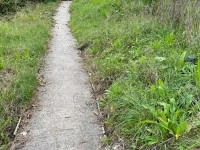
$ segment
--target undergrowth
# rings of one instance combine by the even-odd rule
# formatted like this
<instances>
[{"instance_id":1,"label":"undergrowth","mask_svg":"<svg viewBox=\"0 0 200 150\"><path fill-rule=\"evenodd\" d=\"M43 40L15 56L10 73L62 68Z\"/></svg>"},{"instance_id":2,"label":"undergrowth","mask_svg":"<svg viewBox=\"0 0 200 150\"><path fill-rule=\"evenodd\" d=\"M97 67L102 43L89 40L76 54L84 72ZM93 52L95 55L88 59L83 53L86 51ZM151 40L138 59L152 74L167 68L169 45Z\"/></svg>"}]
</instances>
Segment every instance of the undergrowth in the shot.
<instances>
[{"instance_id":1,"label":"undergrowth","mask_svg":"<svg viewBox=\"0 0 200 150\"><path fill-rule=\"evenodd\" d=\"M2 15L15 13L16 12L21 9L25 6L28 5L26 4L32 2L34 3L39 2L43 2L45 3L50 2L54 2L57 0L0 0L0 16Z\"/></svg>"},{"instance_id":2,"label":"undergrowth","mask_svg":"<svg viewBox=\"0 0 200 150\"><path fill-rule=\"evenodd\" d=\"M52 21L52 17L55 7L57 6L56 3L50 3L46 4L35 4L29 5L22 10L18 12L8 20L4 19L6 18L0 20L0 149L6 149L7 144L9 143L19 118L20 112L26 105L28 105L36 89L37 81L37 72L39 68L41 61L47 47Z\"/></svg>"},{"instance_id":3,"label":"undergrowth","mask_svg":"<svg viewBox=\"0 0 200 150\"><path fill-rule=\"evenodd\" d=\"M180 15L182 10L175 9L180 1L151 1L145 0L141 1L131 0L75 0L72 5L71 10L72 15L71 26L72 30L80 45L85 48L83 53L86 61L87 70L91 73L91 81L95 86L96 92L100 95L101 99L100 103L105 115L105 123L109 137L113 141L117 138L121 137L124 145L128 148L135 149L196 149L200 148L200 111L199 95L200 81L200 69L199 50L200 46L197 38L200 34L199 27L199 14L200 6L198 1L187 1L187 7L184 4L184 15ZM174 10L174 18L170 19L171 12L165 10ZM111 140L107 139L106 142L108 145ZM190 15L189 23L186 21ZM173 2L177 2L176 6Z\"/></svg>"}]
</instances>

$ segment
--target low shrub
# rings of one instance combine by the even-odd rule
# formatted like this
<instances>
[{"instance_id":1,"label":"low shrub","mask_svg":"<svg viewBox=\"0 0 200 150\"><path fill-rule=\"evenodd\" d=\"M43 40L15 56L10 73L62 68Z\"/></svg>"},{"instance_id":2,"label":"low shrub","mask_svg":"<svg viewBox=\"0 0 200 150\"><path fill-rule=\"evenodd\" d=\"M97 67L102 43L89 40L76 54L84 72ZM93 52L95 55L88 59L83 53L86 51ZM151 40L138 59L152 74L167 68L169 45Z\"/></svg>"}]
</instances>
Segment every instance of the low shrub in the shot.
<instances>
[{"instance_id":1,"label":"low shrub","mask_svg":"<svg viewBox=\"0 0 200 150\"><path fill-rule=\"evenodd\" d=\"M0 0L0 14L7 14L13 12L15 12L22 7L26 5L27 2L46 2L44 3L49 2L53 2L53 1L55 2L56 0Z\"/></svg>"},{"instance_id":2,"label":"low shrub","mask_svg":"<svg viewBox=\"0 0 200 150\"><path fill-rule=\"evenodd\" d=\"M26 2L26 0L15 0L17 1L11 0L0 0L0 13L5 14L6 14L10 12L14 12L20 7L24 6Z\"/></svg>"}]
</instances>

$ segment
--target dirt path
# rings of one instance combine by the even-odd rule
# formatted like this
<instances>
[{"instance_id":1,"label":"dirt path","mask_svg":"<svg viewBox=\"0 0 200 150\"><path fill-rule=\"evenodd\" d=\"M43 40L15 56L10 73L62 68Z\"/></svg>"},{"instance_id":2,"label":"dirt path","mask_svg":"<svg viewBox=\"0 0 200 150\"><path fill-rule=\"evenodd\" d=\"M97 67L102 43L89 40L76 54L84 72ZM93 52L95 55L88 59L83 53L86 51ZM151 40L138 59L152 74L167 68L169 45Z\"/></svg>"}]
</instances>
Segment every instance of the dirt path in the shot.
<instances>
[{"instance_id":1,"label":"dirt path","mask_svg":"<svg viewBox=\"0 0 200 150\"><path fill-rule=\"evenodd\" d=\"M27 136L28 140L22 150L98 150L100 146L101 129L97 120L98 120L94 113L96 111L96 107L91 95L89 86L87 76L83 69L82 70L81 60L75 47L75 41L66 24L70 19L69 9L70 3L66 1L62 2L55 17L55 26L53 30L53 36L50 45L50 49L45 61L44 72L44 78L46 82L45 86L40 89L39 95L40 105L37 111L33 113L33 117L30 122L30 131Z\"/></svg>"}]
</instances>

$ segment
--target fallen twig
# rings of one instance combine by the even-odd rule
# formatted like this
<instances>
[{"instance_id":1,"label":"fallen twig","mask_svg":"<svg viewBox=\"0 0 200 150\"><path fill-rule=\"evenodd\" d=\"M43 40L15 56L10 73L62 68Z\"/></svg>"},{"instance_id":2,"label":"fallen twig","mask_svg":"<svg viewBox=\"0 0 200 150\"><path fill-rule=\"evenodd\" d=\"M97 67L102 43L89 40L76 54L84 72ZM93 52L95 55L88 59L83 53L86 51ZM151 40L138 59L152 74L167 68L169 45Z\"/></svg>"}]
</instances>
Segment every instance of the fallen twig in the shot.
<instances>
[{"instance_id":1,"label":"fallen twig","mask_svg":"<svg viewBox=\"0 0 200 150\"><path fill-rule=\"evenodd\" d=\"M117 133L118 132L114 132L118 139L121 144L121 145L123 148L123 150L125 149L125 145L123 140L122 139Z\"/></svg>"},{"instance_id":2,"label":"fallen twig","mask_svg":"<svg viewBox=\"0 0 200 150\"><path fill-rule=\"evenodd\" d=\"M20 117L16 127L13 134L14 135L16 136L21 120L21 117Z\"/></svg>"}]
</instances>

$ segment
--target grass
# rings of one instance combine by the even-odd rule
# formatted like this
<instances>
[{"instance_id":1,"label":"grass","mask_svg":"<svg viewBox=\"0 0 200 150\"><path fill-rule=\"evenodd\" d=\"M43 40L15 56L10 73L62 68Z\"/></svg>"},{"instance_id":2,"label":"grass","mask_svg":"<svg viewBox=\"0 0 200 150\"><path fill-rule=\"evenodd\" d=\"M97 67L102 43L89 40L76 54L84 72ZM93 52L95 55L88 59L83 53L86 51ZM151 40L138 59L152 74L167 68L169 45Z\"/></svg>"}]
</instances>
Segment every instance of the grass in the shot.
<instances>
[{"instance_id":1,"label":"grass","mask_svg":"<svg viewBox=\"0 0 200 150\"><path fill-rule=\"evenodd\" d=\"M200 70L199 51L200 46L196 36L191 36L185 33L194 33L199 36L199 20L196 19L196 14L200 9L200 5L194 5L194 1L190 1L191 6L187 10L195 10L193 21L189 24L196 26L189 32L187 24L183 23L183 19L175 25L171 25L167 19L171 14L160 16L167 8L172 7L172 4L166 2L164 7L159 2L155 5L146 3L142 1L120 0L121 1L107 0L77 0L73 2L71 9L72 16L71 25L72 30L80 45L88 46L83 52L86 62L86 66L91 75L91 81L95 86L95 92L99 94L101 106L105 115L105 122L109 138L104 140L106 144L110 143L110 138L114 140L120 136L123 140L126 147L132 149L198 149L200 146L199 109L200 111L199 96L199 74ZM156 14L151 10L158 8ZM192 55L196 58L190 59Z\"/></svg>"},{"instance_id":2,"label":"grass","mask_svg":"<svg viewBox=\"0 0 200 150\"><path fill-rule=\"evenodd\" d=\"M50 35L50 31L52 23L52 16L57 3L52 3L44 4L34 4L28 5L23 9L11 17L2 17L0 21L0 150L6 147L12 137L13 131L15 127L22 109L23 109L29 104L32 97L36 90L37 82L37 72L40 66L43 57L47 48L48 42Z\"/></svg>"}]
</instances>

